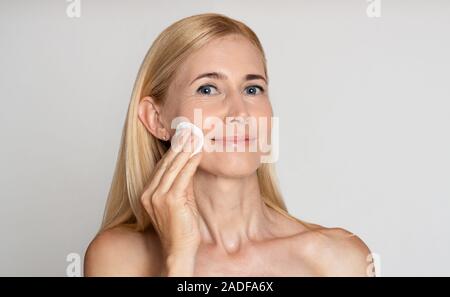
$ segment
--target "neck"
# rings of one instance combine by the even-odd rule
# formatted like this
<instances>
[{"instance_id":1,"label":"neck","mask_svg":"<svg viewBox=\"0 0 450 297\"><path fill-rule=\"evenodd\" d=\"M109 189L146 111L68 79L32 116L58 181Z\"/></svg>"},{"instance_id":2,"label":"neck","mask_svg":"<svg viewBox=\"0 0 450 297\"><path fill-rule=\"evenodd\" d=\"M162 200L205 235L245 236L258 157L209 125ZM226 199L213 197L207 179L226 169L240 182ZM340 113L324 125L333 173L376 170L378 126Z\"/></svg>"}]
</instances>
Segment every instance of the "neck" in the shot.
<instances>
[{"instance_id":1,"label":"neck","mask_svg":"<svg viewBox=\"0 0 450 297\"><path fill-rule=\"evenodd\" d=\"M262 199L260 193L260 189L256 172L248 176L235 178L219 176L216 176L202 170L199 168L194 176L194 187L195 199L199 214L199 224L202 241L205 243L214 245L228 253L235 253L244 245L249 242L259 240L268 234L271 221L270 211Z\"/></svg>"}]
</instances>

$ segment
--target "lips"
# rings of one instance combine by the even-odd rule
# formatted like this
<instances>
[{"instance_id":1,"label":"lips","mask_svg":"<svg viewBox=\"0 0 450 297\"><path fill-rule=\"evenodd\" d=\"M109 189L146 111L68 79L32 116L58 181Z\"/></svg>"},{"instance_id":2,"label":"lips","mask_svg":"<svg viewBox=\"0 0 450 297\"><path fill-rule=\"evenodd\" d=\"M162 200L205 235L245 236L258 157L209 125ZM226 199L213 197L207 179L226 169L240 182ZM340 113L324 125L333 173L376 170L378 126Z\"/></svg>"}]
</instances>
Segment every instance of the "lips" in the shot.
<instances>
[{"instance_id":1,"label":"lips","mask_svg":"<svg viewBox=\"0 0 450 297\"><path fill-rule=\"evenodd\" d=\"M250 141L255 139L257 138L246 135L242 135L244 136L230 136L217 138L213 138L210 140L221 142L232 142L234 143L246 141Z\"/></svg>"}]
</instances>

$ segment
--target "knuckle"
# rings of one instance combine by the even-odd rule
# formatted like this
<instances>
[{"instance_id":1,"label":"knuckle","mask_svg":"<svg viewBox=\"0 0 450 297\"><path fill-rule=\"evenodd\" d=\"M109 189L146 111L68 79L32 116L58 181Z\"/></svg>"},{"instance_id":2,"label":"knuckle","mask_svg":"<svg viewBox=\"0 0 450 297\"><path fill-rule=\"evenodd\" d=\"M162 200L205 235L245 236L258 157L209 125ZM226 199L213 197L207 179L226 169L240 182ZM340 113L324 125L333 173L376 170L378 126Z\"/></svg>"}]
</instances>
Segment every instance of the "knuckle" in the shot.
<instances>
[{"instance_id":1,"label":"knuckle","mask_svg":"<svg viewBox=\"0 0 450 297\"><path fill-rule=\"evenodd\" d=\"M144 192L141 196L140 198L141 204L145 207L149 204L148 201L149 203L148 195Z\"/></svg>"},{"instance_id":2,"label":"knuckle","mask_svg":"<svg viewBox=\"0 0 450 297\"><path fill-rule=\"evenodd\" d=\"M159 195L158 191L156 191L151 195L151 199L150 199L152 204L153 204L157 203L159 196Z\"/></svg>"}]
</instances>

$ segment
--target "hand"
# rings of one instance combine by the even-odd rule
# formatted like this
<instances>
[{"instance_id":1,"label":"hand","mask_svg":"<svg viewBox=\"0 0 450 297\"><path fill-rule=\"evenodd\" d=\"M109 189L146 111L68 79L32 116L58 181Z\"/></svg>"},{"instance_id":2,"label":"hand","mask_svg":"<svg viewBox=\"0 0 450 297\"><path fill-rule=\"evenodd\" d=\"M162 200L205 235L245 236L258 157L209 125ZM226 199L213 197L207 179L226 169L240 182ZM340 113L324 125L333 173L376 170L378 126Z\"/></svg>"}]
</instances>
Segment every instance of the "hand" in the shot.
<instances>
[{"instance_id":1,"label":"hand","mask_svg":"<svg viewBox=\"0 0 450 297\"><path fill-rule=\"evenodd\" d=\"M161 240L166 259L170 258L172 262L180 262L173 257L191 255L194 257L200 243L200 234L198 226L198 210L196 206L194 195L192 178L200 162L202 153L200 152L191 157L190 156L198 140L196 136L191 134L191 129L183 129L181 133L175 135L172 141L172 145L156 166L154 173L149 184L141 197L141 201L151 220L151 221Z\"/></svg>"}]
</instances>

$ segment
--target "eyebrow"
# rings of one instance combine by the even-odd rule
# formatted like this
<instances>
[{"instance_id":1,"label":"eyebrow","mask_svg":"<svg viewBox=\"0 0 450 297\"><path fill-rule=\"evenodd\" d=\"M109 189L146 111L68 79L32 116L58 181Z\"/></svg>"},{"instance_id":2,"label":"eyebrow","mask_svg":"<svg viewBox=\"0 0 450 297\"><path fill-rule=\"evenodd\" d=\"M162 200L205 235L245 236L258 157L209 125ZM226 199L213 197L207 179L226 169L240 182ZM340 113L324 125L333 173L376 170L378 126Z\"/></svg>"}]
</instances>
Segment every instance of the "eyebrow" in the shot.
<instances>
[{"instance_id":1,"label":"eyebrow","mask_svg":"<svg viewBox=\"0 0 450 297\"><path fill-rule=\"evenodd\" d=\"M207 72L209 73L204 73L197 76L190 84L191 85L197 80L206 77L216 79L227 79L227 77L225 74L218 72ZM260 79L264 80L267 85L267 81L265 77L261 75L257 74L249 74L245 75L245 81L251 80Z\"/></svg>"}]
</instances>

